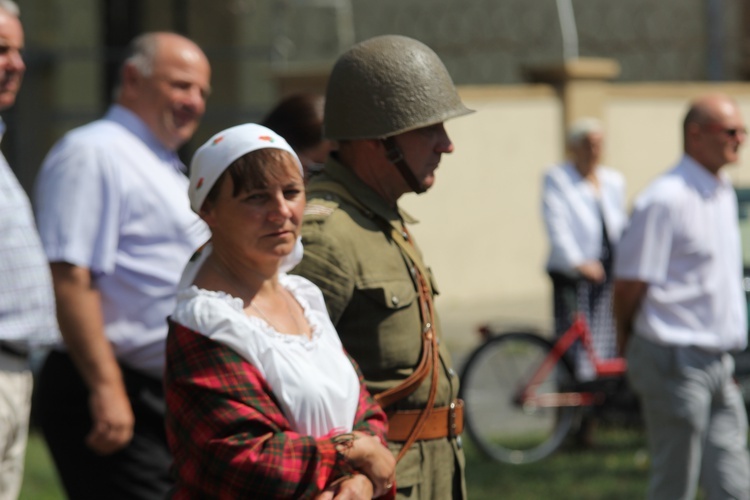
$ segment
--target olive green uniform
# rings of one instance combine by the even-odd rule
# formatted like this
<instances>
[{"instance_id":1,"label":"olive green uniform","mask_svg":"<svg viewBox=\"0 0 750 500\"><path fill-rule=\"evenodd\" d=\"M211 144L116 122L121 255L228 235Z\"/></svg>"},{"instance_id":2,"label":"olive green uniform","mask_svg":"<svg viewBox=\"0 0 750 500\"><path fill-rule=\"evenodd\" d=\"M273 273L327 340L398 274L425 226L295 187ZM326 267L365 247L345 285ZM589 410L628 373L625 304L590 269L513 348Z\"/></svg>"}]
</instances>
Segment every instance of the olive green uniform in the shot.
<instances>
[{"instance_id":1,"label":"olive green uniform","mask_svg":"<svg viewBox=\"0 0 750 500\"><path fill-rule=\"evenodd\" d=\"M404 252L391 238L388 223L402 229L404 223L416 222L404 212L390 206L347 168L331 157L326 164L323 172L313 178L308 186L308 201L302 232L305 253L301 264L293 271L316 283L323 292L331 318L346 349L360 365L370 391L375 394L398 385L413 372L421 357L422 345L422 327L417 288L410 269L411 264ZM415 442L398 464L396 478L399 498L440 499L465 498L464 457L459 439L445 438ZM438 384L435 407L448 406L457 396L459 382L444 344L440 343L440 359ZM432 383L429 375L413 393L388 408L402 410L424 408ZM342 186L358 203L359 207L336 193L315 187L332 182ZM401 447L401 443L388 443L396 455ZM434 279L430 274L429 279L434 295L438 294ZM440 339L440 324L436 319L435 331Z\"/></svg>"}]
</instances>

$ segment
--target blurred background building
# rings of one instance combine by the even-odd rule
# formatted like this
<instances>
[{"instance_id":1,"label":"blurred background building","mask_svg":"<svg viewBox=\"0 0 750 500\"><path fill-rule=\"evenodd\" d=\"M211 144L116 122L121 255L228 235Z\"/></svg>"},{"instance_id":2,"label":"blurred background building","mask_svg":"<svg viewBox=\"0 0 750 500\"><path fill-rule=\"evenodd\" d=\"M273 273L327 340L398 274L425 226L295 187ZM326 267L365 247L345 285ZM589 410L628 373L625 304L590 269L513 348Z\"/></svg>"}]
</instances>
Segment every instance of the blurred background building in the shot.
<instances>
[{"instance_id":1,"label":"blurred background building","mask_svg":"<svg viewBox=\"0 0 750 500\"><path fill-rule=\"evenodd\" d=\"M195 144L223 126L260 118L280 95L298 89L322 88L332 61L352 43L380 34L393 33L414 37L428 44L441 56L458 85L517 84L530 81L530 69L562 60L564 56L605 57L618 61L621 69L617 82L744 80L750 71L750 3L742 0L602 0L594 2L583 0L318 0L19 0L26 32L28 73L20 100L8 119L16 121L6 145L13 165L23 165L22 181L28 187L30 166L38 165L47 149L64 131L99 116L107 106L125 45L138 33L151 30L172 30L193 38L206 50L214 69L212 94L205 121ZM573 10L573 25L565 37L566 3ZM565 54L567 46L577 47L574 54Z\"/></svg>"},{"instance_id":2,"label":"blurred background building","mask_svg":"<svg viewBox=\"0 0 750 500\"><path fill-rule=\"evenodd\" d=\"M297 90L322 90L334 59L351 44L379 34L403 34L424 41L442 57L468 105L480 112L449 124L457 152L443 161L435 190L425 197L409 196L404 204L425 222L415 229L444 290L440 305L457 332L474 321L495 318L509 322L552 324L548 285L543 271L545 244L539 214L539 185L544 167L562 158L564 124L581 115L593 115L603 120L608 131L607 162L625 173L631 195L678 156L680 148L679 123L689 97L712 88L735 94L747 117L750 110L750 58L750 3L746 0L240 0L18 0L25 26L27 73L17 105L3 117L11 124L2 146L23 184L29 190L44 155L63 132L101 116L108 104L125 46L142 31L169 30L188 35L204 48L213 66L213 90L202 127L181 153L186 162L197 145L223 127L260 119L281 96ZM750 162L734 172L735 182L750 181Z\"/></svg>"}]
</instances>

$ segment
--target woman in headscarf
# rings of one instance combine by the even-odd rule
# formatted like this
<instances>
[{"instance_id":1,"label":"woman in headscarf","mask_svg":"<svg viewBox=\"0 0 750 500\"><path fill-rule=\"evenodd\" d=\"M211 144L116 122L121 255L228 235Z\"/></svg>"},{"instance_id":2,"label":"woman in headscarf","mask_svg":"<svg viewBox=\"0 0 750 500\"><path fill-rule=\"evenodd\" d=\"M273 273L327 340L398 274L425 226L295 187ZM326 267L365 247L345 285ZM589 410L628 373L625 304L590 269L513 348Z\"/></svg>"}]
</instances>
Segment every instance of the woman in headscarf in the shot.
<instances>
[{"instance_id":1,"label":"woman in headscarf","mask_svg":"<svg viewBox=\"0 0 750 500\"><path fill-rule=\"evenodd\" d=\"M189 195L192 208L205 220L212 232L211 241L194 257L184 274L167 341L166 387L168 440L174 455L177 477L176 498L373 498L393 491L395 460L385 445L386 416L367 392L356 367L344 351L326 311L321 291L307 279L285 274L301 257L299 230L305 205L304 185L300 161L283 138L265 127L249 123L225 130L210 139L196 153L191 164Z\"/></svg>"}]
</instances>

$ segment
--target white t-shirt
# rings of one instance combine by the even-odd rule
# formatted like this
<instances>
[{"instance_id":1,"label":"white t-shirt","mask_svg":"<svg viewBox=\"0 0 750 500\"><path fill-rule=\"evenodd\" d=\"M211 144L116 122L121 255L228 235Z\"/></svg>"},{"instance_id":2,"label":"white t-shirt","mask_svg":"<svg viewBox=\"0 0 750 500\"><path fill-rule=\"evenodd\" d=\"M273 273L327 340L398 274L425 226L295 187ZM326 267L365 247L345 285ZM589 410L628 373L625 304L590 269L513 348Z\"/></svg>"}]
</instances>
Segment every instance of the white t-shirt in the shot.
<instances>
[{"instance_id":1,"label":"white t-shirt","mask_svg":"<svg viewBox=\"0 0 750 500\"><path fill-rule=\"evenodd\" d=\"M304 310L304 314L312 330L311 338L301 335L280 333L259 317L245 315L243 300L222 292L207 291L192 285L178 292L176 309L172 317L174 321L215 341L230 347L258 369L268 383L295 431L315 437L351 431L359 401L360 385L355 369L345 354L335 329L328 316L321 291L309 281L299 276L279 274L280 285L289 290Z\"/></svg>"},{"instance_id":2,"label":"white t-shirt","mask_svg":"<svg viewBox=\"0 0 750 500\"><path fill-rule=\"evenodd\" d=\"M743 276L736 195L728 178L723 172L719 177L714 176L686 154L676 167L653 182L636 200L630 222L621 239L616 258L615 274L618 278L646 282L649 286L634 320L633 330L637 334L662 345L690 345L717 352L744 348L747 343L747 310L742 282Z\"/></svg>"}]
</instances>

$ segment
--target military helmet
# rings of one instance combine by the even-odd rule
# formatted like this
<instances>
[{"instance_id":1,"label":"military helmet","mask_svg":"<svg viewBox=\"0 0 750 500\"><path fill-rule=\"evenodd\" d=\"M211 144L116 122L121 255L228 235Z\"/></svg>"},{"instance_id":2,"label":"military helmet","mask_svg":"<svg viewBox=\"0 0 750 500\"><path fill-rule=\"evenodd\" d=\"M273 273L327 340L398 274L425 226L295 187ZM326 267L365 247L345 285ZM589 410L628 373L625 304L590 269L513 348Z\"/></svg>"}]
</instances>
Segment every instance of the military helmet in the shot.
<instances>
[{"instance_id":1,"label":"military helmet","mask_svg":"<svg viewBox=\"0 0 750 500\"><path fill-rule=\"evenodd\" d=\"M437 123L473 112L464 106L459 97L448 71L435 52L421 42L404 36L387 35L372 38L357 44L341 55L334 66L327 85L324 122L324 136L333 140L383 138Z\"/></svg>"}]
</instances>

